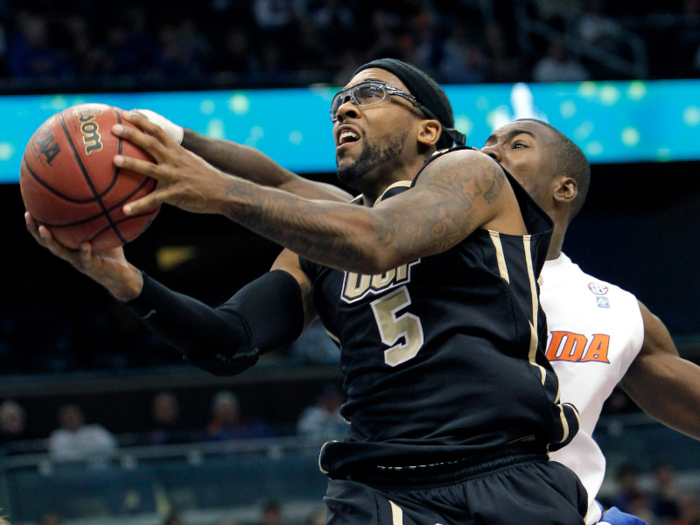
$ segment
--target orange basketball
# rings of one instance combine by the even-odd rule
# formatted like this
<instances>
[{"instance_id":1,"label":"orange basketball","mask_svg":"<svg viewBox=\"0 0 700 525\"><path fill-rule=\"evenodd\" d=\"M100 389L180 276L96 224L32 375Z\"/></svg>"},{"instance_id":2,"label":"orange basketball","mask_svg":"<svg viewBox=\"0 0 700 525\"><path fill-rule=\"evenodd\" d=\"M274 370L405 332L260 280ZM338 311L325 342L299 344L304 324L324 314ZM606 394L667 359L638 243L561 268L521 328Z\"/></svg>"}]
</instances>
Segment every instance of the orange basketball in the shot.
<instances>
[{"instance_id":1,"label":"orange basketball","mask_svg":"<svg viewBox=\"0 0 700 525\"><path fill-rule=\"evenodd\" d=\"M138 147L112 134L111 129L114 123L134 127L123 119L121 109L102 104L84 104L69 108L51 117L39 127L28 143L21 164L20 187L25 206L37 222L47 227L59 243L76 250L82 241L90 241L96 250L107 250L132 241L145 230L158 213L159 208L133 216L125 216L122 209L125 204L143 197L155 189L156 181L137 173L116 167L113 163L114 155L119 154L145 160L153 159Z\"/></svg>"}]
</instances>

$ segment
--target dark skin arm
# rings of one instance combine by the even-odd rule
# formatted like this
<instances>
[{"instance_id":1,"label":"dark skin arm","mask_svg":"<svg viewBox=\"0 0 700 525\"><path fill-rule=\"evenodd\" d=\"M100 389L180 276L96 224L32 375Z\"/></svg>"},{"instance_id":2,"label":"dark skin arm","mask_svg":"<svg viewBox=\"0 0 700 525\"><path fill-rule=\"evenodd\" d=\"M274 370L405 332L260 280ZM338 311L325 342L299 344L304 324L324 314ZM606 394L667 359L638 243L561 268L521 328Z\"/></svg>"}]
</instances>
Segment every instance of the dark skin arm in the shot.
<instances>
[{"instance_id":1,"label":"dark skin arm","mask_svg":"<svg viewBox=\"0 0 700 525\"><path fill-rule=\"evenodd\" d=\"M700 439L700 367L680 357L669 333L662 321L648 310L643 304L639 302L644 324L644 340L641 351L628 370L620 384L628 395L648 414L667 426L696 439Z\"/></svg>"},{"instance_id":2,"label":"dark skin arm","mask_svg":"<svg viewBox=\"0 0 700 525\"><path fill-rule=\"evenodd\" d=\"M160 184L155 192L125 207L126 214L135 214L165 202L192 212L221 214L309 259L334 268L366 274L378 274L414 260L446 251L460 242L476 229L502 219L505 213L512 219L507 225L523 229L522 218L513 214L514 195L501 168L489 157L479 152L464 150L437 159L424 170L414 189L369 208L334 202L309 200L275 189L264 187L223 173L173 142L161 129L139 115L127 117L149 134L123 127L115 127L114 132L149 152L156 160L156 164L125 157L115 157L115 164L157 179Z\"/></svg>"},{"instance_id":3,"label":"dark skin arm","mask_svg":"<svg viewBox=\"0 0 700 525\"><path fill-rule=\"evenodd\" d=\"M201 157L218 169L263 186L273 187L308 199L334 200L346 202L352 199L351 195L339 188L329 184L308 180L282 167L265 154L253 148L225 140L209 138L189 129L184 129L183 147Z\"/></svg>"}]
</instances>

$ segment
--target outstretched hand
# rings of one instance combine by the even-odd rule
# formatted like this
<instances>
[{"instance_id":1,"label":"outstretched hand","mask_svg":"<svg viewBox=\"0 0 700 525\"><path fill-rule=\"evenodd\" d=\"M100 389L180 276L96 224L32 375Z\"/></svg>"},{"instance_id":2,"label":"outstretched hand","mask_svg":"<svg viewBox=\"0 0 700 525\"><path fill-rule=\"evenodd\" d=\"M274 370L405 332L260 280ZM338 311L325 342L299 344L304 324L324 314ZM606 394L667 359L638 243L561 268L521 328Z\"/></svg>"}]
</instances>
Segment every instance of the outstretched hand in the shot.
<instances>
[{"instance_id":1,"label":"outstretched hand","mask_svg":"<svg viewBox=\"0 0 700 525\"><path fill-rule=\"evenodd\" d=\"M142 131L118 124L111 129L114 134L130 142L144 150L152 156L155 162L151 162L120 155L115 156L114 163L118 167L134 171L157 180L158 184L155 191L140 199L125 205L124 210L125 215L134 215L154 208L164 202L194 213L215 213L219 211L220 199L225 193L230 177L209 164L200 157L182 147L171 139L163 129L140 114L133 112L126 112L123 117Z\"/></svg>"},{"instance_id":2,"label":"outstretched hand","mask_svg":"<svg viewBox=\"0 0 700 525\"><path fill-rule=\"evenodd\" d=\"M125 302L137 298L143 286L143 279L140 271L127 261L122 247L115 248L104 252L94 252L90 243L84 241L78 250L72 250L54 240L48 228L42 225L38 225L29 212L25 212L25 220L27 229L39 245L49 250L52 254L69 263L76 269L103 286L117 299Z\"/></svg>"}]
</instances>

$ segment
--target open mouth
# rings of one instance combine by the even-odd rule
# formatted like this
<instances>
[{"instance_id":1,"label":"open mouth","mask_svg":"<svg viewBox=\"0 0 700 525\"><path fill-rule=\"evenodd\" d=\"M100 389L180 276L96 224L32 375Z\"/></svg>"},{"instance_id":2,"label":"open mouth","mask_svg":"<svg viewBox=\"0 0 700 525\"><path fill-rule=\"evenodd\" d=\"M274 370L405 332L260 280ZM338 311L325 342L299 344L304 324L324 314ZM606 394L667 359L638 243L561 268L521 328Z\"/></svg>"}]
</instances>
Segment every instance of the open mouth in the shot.
<instances>
[{"instance_id":1,"label":"open mouth","mask_svg":"<svg viewBox=\"0 0 700 525\"><path fill-rule=\"evenodd\" d=\"M354 143L360 140L360 136L355 132L350 130L346 130L341 133L338 138L338 147L340 147L349 144Z\"/></svg>"}]
</instances>

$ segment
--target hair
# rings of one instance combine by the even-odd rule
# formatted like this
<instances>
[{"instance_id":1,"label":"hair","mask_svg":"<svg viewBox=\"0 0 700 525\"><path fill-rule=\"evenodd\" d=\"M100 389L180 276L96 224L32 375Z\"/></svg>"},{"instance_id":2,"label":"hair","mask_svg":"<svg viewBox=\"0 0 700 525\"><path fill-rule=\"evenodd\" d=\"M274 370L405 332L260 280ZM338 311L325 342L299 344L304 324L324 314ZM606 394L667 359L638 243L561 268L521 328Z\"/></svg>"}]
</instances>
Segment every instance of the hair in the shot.
<instances>
[{"instance_id":1,"label":"hair","mask_svg":"<svg viewBox=\"0 0 700 525\"><path fill-rule=\"evenodd\" d=\"M0 407L0 421L4 421L11 412L17 412L23 420L26 414L24 408L15 401L13 400L5 400Z\"/></svg>"},{"instance_id":2,"label":"hair","mask_svg":"<svg viewBox=\"0 0 700 525\"><path fill-rule=\"evenodd\" d=\"M212 400L212 410L217 410L220 406L227 405L233 405L236 409L240 409L240 404L237 396L232 392L228 390L221 390L215 394Z\"/></svg>"},{"instance_id":3,"label":"hair","mask_svg":"<svg viewBox=\"0 0 700 525\"><path fill-rule=\"evenodd\" d=\"M579 213L585 202L590 186L590 165L583 151L571 140L557 129L546 122L535 119L526 118L518 120L532 121L536 122L544 126L552 132L554 139L554 145L556 149L553 153L556 173L565 175L575 180L577 185L577 193L571 204L571 208L569 216L569 223Z\"/></svg>"}]
</instances>

